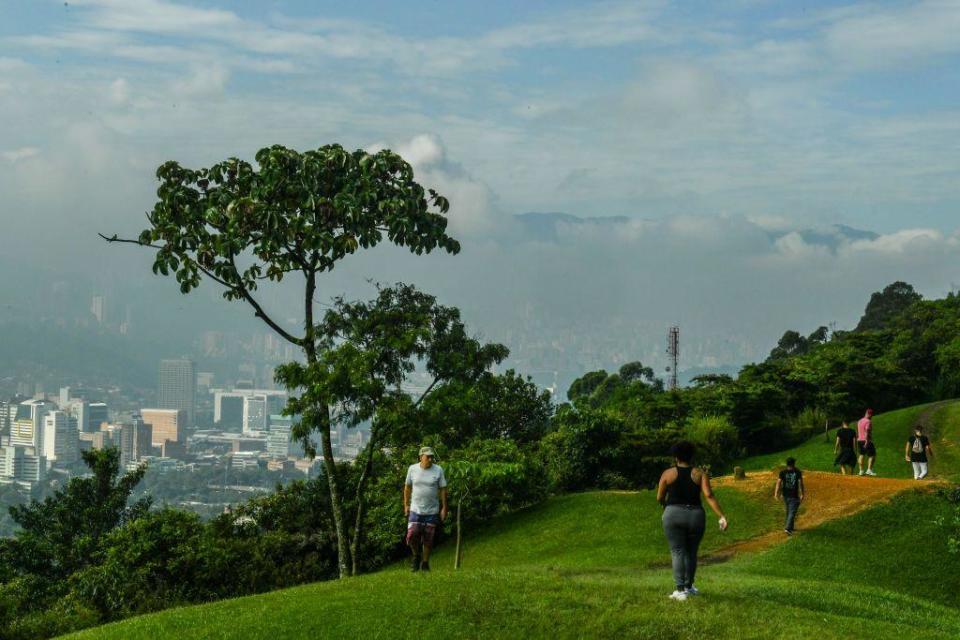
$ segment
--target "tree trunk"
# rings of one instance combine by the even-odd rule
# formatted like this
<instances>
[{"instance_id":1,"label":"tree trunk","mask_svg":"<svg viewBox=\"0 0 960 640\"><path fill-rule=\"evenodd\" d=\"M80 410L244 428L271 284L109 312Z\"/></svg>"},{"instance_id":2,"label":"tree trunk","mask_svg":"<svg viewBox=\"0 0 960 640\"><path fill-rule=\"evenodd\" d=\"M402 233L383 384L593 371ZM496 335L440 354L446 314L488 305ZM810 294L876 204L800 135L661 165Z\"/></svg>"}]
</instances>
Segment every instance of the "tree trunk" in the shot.
<instances>
[{"instance_id":1,"label":"tree trunk","mask_svg":"<svg viewBox=\"0 0 960 640\"><path fill-rule=\"evenodd\" d=\"M461 505L462 501L458 499L457 506L456 524L457 530L455 558L455 569L459 569L461 567L462 557L462 538L461 515Z\"/></svg>"},{"instance_id":2,"label":"tree trunk","mask_svg":"<svg viewBox=\"0 0 960 640\"><path fill-rule=\"evenodd\" d=\"M330 406L315 407L318 416L325 416L323 424L319 425L323 460L331 502L331 510L334 522L337 543L339 578L350 577L351 567L349 541L345 527L345 515L336 470L336 465L333 455L330 434ZM304 302L305 320L305 330L304 349L308 365L314 365L317 361L316 345L314 340L313 303L316 288L315 271L305 272L306 282Z\"/></svg>"},{"instance_id":3,"label":"tree trunk","mask_svg":"<svg viewBox=\"0 0 960 640\"><path fill-rule=\"evenodd\" d=\"M349 542L345 527L345 515L336 470L336 464L333 456L329 425L329 407L325 408L328 417L321 429L321 436L323 459L331 501L331 509L333 517L337 541L339 576L343 578L351 575L351 568Z\"/></svg>"},{"instance_id":4,"label":"tree trunk","mask_svg":"<svg viewBox=\"0 0 960 640\"><path fill-rule=\"evenodd\" d=\"M366 506L365 499L365 489L372 472L373 460L377 447L377 437L376 428L371 426L371 439L368 444L366 458L363 471L357 483L356 494L357 506L353 539L351 547L352 569L352 574L357 576L360 572L359 565L360 545L362 541L363 521Z\"/></svg>"}]
</instances>

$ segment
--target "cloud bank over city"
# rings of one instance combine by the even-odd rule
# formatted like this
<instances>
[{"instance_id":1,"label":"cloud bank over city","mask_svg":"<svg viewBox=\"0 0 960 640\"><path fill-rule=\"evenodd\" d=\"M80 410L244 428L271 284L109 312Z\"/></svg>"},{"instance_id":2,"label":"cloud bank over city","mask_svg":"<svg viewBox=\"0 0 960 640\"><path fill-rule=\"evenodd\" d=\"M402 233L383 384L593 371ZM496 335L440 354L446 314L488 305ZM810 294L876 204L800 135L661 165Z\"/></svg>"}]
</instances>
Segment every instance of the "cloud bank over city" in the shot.
<instances>
[{"instance_id":1,"label":"cloud bank over city","mask_svg":"<svg viewBox=\"0 0 960 640\"><path fill-rule=\"evenodd\" d=\"M576 336L597 358L583 365L626 357L659 358L666 324L680 323L695 352L687 364L725 364L762 356L784 329L854 324L870 292L896 279L908 280L926 295L942 295L960 281L956 214L960 200L958 73L960 6L945 2L808 4L635 2L577 5L492 3L482 9L449 6L399 10L386 4L351 10L309 2L270 2L233 8L233 3L93 0L68 2L12 2L0 7L0 213L7 236L29 239L0 248L0 263L35 279L39 291L50 277L77 278L91 288L175 299L174 285L150 276L148 256L99 243L96 231L137 233L153 200L155 167L170 158L195 167L277 143L303 149L338 141L351 148L394 148L411 161L420 180L451 199L451 229L463 243L462 255L415 259L389 248L349 261L327 282L326 293L368 293L366 280L409 280L463 308L469 323L518 350L537 340L562 346ZM176 305L202 329L229 316L230 306L210 295ZM623 216L605 223L516 217L527 212L561 212L585 218ZM284 309L291 303L282 291L270 301Z\"/></svg>"}]
</instances>

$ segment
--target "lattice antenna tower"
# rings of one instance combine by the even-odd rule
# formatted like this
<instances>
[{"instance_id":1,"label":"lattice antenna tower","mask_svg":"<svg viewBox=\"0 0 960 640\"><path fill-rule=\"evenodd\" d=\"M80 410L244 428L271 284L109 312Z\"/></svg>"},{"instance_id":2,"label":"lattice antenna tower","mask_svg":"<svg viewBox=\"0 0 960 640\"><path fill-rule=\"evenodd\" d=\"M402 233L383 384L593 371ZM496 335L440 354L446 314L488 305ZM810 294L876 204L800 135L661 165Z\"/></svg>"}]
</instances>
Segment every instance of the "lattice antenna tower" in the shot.
<instances>
[{"instance_id":1,"label":"lattice antenna tower","mask_svg":"<svg viewBox=\"0 0 960 640\"><path fill-rule=\"evenodd\" d=\"M670 363L667 369L668 375L668 390L674 390L678 388L678 364L680 352L679 333L679 326L671 326L668 333L667 344L667 353Z\"/></svg>"}]
</instances>

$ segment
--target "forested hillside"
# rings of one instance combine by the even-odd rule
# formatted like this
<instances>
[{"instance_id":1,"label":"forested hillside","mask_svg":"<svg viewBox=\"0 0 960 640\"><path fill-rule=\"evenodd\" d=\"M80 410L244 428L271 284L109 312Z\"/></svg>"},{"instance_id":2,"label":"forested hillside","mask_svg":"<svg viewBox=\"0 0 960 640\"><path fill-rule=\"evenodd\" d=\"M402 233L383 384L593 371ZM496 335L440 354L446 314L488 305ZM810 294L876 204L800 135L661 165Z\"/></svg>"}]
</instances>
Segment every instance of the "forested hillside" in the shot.
<instances>
[{"instance_id":1,"label":"forested hillside","mask_svg":"<svg viewBox=\"0 0 960 640\"><path fill-rule=\"evenodd\" d=\"M682 436L699 444L701 462L720 474L744 454L784 450L842 419L856 419L868 405L880 411L955 395L960 354L960 297L923 302L908 285L898 283L873 296L857 330L829 334L824 328L807 337L788 331L766 361L745 367L737 378L704 375L687 388L667 392L648 367L635 361L612 373L593 371L570 386L570 402L555 408L547 394L513 371L495 374L475 365L505 356L507 348L470 339L458 312L409 287L382 289L377 300L364 303L336 302L321 326L348 338L328 345L318 380L344 398L349 416L370 418L377 438L356 464L338 465L356 574L373 571L404 555L399 534L405 526L398 490L419 446L431 444L450 477L453 508L461 507L467 533L489 519L541 502L554 494L603 488L640 489L651 486L666 463L669 445ZM16 538L0 541L0 635L9 638L35 638L173 606L260 592L337 577L337 553L326 477L287 486L206 522L181 510L149 508L149 503L127 504L139 475L120 471L115 451L86 454L94 477L75 480L50 499L17 509L13 514L22 529ZM422 397L412 398L393 389L420 357L436 372L436 382ZM383 318L391 318L391 332L382 333Z\"/></svg>"}]
</instances>

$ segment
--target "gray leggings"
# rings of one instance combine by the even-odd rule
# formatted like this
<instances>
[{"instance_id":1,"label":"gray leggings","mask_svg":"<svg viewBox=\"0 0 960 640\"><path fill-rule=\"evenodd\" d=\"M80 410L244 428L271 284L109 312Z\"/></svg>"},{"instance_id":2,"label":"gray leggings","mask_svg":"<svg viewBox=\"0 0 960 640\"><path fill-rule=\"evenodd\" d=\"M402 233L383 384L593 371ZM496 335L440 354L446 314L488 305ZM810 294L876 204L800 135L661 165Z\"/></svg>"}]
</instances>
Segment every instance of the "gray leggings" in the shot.
<instances>
[{"instance_id":1,"label":"gray leggings","mask_svg":"<svg viewBox=\"0 0 960 640\"><path fill-rule=\"evenodd\" d=\"M665 508L662 518L664 530L671 552L673 574L677 590L681 591L693 586L697 567L697 552L705 530L705 514L702 507L692 507L677 505L670 505Z\"/></svg>"}]
</instances>

